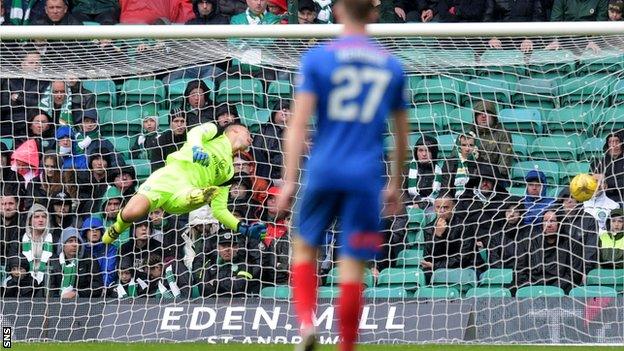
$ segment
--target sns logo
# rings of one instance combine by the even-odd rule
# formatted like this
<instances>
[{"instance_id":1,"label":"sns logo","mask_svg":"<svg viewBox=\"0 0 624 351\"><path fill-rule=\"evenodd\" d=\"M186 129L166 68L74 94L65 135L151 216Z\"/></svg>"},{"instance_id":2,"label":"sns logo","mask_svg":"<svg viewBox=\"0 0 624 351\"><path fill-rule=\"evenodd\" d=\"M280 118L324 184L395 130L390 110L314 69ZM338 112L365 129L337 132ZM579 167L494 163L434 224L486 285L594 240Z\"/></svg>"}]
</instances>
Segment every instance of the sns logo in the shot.
<instances>
[{"instance_id":1,"label":"sns logo","mask_svg":"<svg viewBox=\"0 0 624 351\"><path fill-rule=\"evenodd\" d=\"M10 327L2 327L2 335L3 333L2 342L3 348L11 348L12 344L12 328Z\"/></svg>"}]
</instances>

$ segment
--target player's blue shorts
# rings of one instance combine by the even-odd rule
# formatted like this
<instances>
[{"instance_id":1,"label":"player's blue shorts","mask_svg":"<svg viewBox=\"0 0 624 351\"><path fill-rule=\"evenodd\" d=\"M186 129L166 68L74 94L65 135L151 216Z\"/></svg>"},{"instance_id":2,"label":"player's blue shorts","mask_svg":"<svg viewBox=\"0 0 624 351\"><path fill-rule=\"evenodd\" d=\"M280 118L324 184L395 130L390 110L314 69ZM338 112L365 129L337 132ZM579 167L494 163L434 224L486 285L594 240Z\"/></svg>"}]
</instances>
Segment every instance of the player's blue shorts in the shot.
<instances>
[{"instance_id":1,"label":"player's blue shorts","mask_svg":"<svg viewBox=\"0 0 624 351\"><path fill-rule=\"evenodd\" d=\"M323 244L326 232L335 219L339 217L339 233L337 242L340 247L339 255L362 260L369 260L375 258L380 251L383 237L380 231L381 199L379 190L343 191L320 189L313 189L307 188L297 206L298 211L295 215L294 222L300 236L308 245L317 247Z\"/></svg>"}]
</instances>

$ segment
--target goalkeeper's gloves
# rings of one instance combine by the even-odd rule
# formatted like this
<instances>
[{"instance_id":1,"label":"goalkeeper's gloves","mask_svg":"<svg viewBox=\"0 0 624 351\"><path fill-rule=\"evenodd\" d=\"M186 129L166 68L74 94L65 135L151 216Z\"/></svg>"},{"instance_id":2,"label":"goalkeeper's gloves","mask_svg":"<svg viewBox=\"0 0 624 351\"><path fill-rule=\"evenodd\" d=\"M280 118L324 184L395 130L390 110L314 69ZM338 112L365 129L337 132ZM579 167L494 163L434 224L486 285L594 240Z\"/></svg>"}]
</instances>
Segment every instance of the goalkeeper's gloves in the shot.
<instances>
[{"instance_id":1,"label":"goalkeeper's gloves","mask_svg":"<svg viewBox=\"0 0 624 351\"><path fill-rule=\"evenodd\" d=\"M209 154L200 147L195 145L192 149L193 153L193 162L199 164L203 166L208 166L210 163L210 159Z\"/></svg>"},{"instance_id":2,"label":"goalkeeper's gloves","mask_svg":"<svg viewBox=\"0 0 624 351\"><path fill-rule=\"evenodd\" d=\"M239 222L237 230L240 234L250 237L250 238L263 240L266 236L266 232L267 228L265 224L261 222L257 222L252 224L248 224Z\"/></svg>"}]
</instances>

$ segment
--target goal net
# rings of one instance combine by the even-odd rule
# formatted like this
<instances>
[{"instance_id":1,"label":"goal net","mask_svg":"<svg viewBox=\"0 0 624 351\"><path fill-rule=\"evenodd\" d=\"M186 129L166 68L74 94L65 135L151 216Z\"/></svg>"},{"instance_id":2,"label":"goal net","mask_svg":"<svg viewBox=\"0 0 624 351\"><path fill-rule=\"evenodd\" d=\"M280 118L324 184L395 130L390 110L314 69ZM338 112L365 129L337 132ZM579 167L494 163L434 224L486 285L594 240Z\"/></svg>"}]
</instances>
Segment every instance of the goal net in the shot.
<instances>
[{"instance_id":1,"label":"goal net","mask_svg":"<svg viewBox=\"0 0 624 351\"><path fill-rule=\"evenodd\" d=\"M274 200L281 184L283 134L290 119L300 56L314 45L328 41L338 27L330 26L319 35L298 26L288 26L301 35L241 35L232 29L210 39L196 31L184 38L175 25L169 35L148 35L152 32L140 26L133 35L84 27L64 39L40 32L2 30L0 72L2 160L0 238L0 325L12 328L14 340L99 341L173 341L291 343L299 340L289 284L291 218L275 219ZM568 30L559 35L485 35L449 33L423 36L387 31L373 39L401 60L405 70L410 132L401 214L382 219L385 238L380 258L367 264L365 302L360 325L361 343L467 342L530 343L623 343L624 332L624 35L600 33L597 24L592 36ZM182 216L155 210L107 247L101 243L101 234L140 185L183 145L190 128L211 121L222 126L238 121L250 128L254 140L250 151L234 155L235 174L230 184L228 207L241 220L267 222L269 237L259 242L221 229L207 207ZM332 303L338 295L339 221L328 229L319 257L319 306L316 318L322 343L337 342L337 317ZM595 174L599 188L584 203L576 200L587 188L568 188L572 178L581 173ZM388 160L395 140L388 131L383 158ZM314 121L310 121L309 149L314 150Z\"/></svg>"}]
</instances>

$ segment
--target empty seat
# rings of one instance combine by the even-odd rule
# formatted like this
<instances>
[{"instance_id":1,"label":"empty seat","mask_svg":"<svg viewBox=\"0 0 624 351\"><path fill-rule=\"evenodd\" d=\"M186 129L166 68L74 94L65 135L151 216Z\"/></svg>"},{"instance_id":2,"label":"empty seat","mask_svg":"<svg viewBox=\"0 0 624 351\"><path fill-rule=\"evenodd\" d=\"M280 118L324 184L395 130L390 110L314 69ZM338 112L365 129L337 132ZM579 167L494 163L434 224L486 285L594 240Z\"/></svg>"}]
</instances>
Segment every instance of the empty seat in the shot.
<instances>
[{"instance_id":1,"label":"empty seat","mask_svg":"<svg viewBox=\"0 0 624 351\"><path fill-rule=\"evenodd\" d=\"M14 141L12 137L2 137L1 139L0 137L0 142L4 143L10 151L11 150L12 150L14 145Z\"/></svg>"},{"instance_id":2,"label":"empty seat","mask_svg":"<svg viewBox=\"0 0 624 351\"><path fill-rule=\"evenodd\" d=\"M121 88L120 93L121 102L127 106L149 103L157 103L163 105L166 101L165 88L161 80L155 79L129 79L124 82Z\"/></svg>"},{"instance_id":3,"label":"empty seat","mask_svg":"<svg viewBox=\"0 0 624 351\"><path fill-rule=\"evenodd\" d=\"M419 268L386 268L379 273L378 283L377 287L387 287L389 288L398 287L409 290L426 284L424 272Z\"/></svg>"},{"instance_id":4,"label":"empty seat","mask_svg":"<svg viewBox=\"0 0 624 351\"><path fill-rule=\"evenodd\" d=\"M620 104L624 102L624 80L621 80L615 84L613 88L612 95L612 101L613 105Z\"/></svg>"},{"instance_id":5,"label":"empty seat","mask_svg":"<svg viewBox=\"0 0 624 351\"><path fill-rule=\"evenodd\" d=\"M381 298L385 299L394 298L404 298L408 296L407 290L403 289L394 287L392 288L377 287L373 288L369 288L365 289L364 294L364 298Z\"/></svg>"},{"instance_id":6,"label":"empty seat","mask_svg":"<svg viewBox=\"0 0 624 351\"><path fill-rule=\"evenodd\" d=\"M528 106L528 105L552 108L558 106L559 102L557 98L558 94L558 85L554 80L534 78L527 79L520 79L515 86L516 93L513 96L512 101L514 105L521 105Z\"/></svg>"},{"instance_id":7,"label":"empty seat","mask_svg":"<svg viewBox=\"0 0 624 351\"><path fill-rule=\"evenodd\" d=\"M126 161L126 163L134 167L136 175L138 179L146 179L151 173L151 161L147 159L130 159Z\"/></svg>"},{"instance_id":8,"label":"empty seat","mask_svg":"<svg viewBox=\"0 0 624 351\"><path fill-rule=\"evenodd\" d=\"M292 295L291 294L291 290L289 286L283 285L284 286L264 287L260 292L260 296L264 298L285 299L290 299Z\"/></svg>"},{"instance_id":9,"label":"empty seat","mask_svg":"<svg viewBox=\"0 0 624 351\"><path fill-rule=\"evenodd\" d=\"M129 151L132 145L134 145L134 138L130 138L126 136L110 136L105 138L110 141L118 154L122 154L125 159L129 158Z\"/></svg>"},{"instance_id":10,"label":"empty seat","mask_svg":"<svg viewBox=\"0 0 624 351\"><path fill-rule=\"evenodd\" d=\"M479 282L481 286L500 287L508 286L512 284L513 280L513 269L503 269L491 268L481 274Z\"/></svg>"},{"instance_id":11,"label":"empty seat","mask_svg":"<svg viewBox=\"0 0 624 351\"><path fill-rule=\"evenodd\" d=\"M467 291L465 297L468 298L476 297L477 298L498 298L511 297L512 295L509 289L500 287L475 287L477 288L472 288Z\"/></svg>"},{"instance_id":12,"label":"empty seat","mask_svg":"<svg viewBox=\"0 0 624 351\"><path fill-rule=\"evenodd\" d=\"M613 77L609 75L588 75L563 79L559 85L559 90L561 102L563 105L570 104L572 105L580 103L595 103L605 99L611 92L611 89L615 83Z\"/></svg>"},{"instance_id":13,"label":"empty seat","mask_svg":"<svg viewBox=\"0 0 624 351\"><path fill-rule=\"evenodd\" d=\"M606 286L580 286L574 288L570 291L568 295L572 297L581 298L607 297L617 297L617 292L614 288Z\"/></svg>"},{"instance_id":14,"label":"empty seat","mask_svg":"<svg viewBox=\"0 0 624 351\"><path fill-rule=\"evenodd\" d=\"M156 108L152 103L147 105L141 105L130 107L122 107L110 110L106 110L99 117L100 131L105 134L113 134L117 136L134 135L140 133L142 129L143 115L157 115ZM168 122L165 126L168 126Z\"/></svg>"},{"instance_id":15,"label":"empty seat","mask_svg":"<svg viewBox=\"0 0 624 351\"><path fill-rule=\"evenodd\" d=\"M441 131L446 129L446 121L444 109L445 104L420 104L408 110L408 121L411 130L427 132L430 131Z\"/></svg>"},{"instance_id":16,"label":"empty seat","mask_svg":"<svg viewBox=\"0 0 624 351\"><path fill-rule=\"evenodd\" d=\"M614 287L618 291L624 291L624 269L593 269L587 274L586 283L588 285L597 285Z\"/></svg>"},{"instance_id":17,"label":"empty seat","mask_svg":"<svg viewBox=\"0 0 624 351\"><path fill-rule=\"evenodd\" d=\"M513 183L520 183L524 184L524 180L527 173L531 170L538 170L543 171L545 175L549 186L559 184L560 172L559 166L556 162L544 161L526 161L522 162L518 162L513 165L511 172L511 178Z\"/></svg>"},{"instance_id":18,"label":"empty seat","mask_svg":"<svg viewBox=\"0 0 624 351\"><path fill-rule=\"evenodd\" d=\"M268 97L268 103L267 107L272 108L275 103L280 99L292 99L293 95L293 90L292 85L289 81L281 80L270 82L267 93Z\"/></svg>"},{"instance_id":19,"label":"empty seat","mask_svg":"<svg viewBox=\"0 0 624 351\"><path fill-rule=\"evenodd\" d=\"M579 58L579 66L576 72L583 73L587 72L592 73L597 73L595 72L606 73L621 72L624 68L624 54L618 50L604 49L597 53L592 50L586 50Z\"/></svg>"},{"instance_id":20,"label":"empty seat","mask_svg":"<svg viewBox=\"0 0 624 351\"><path fill-rule=\"evenodd\" d=\"M590 162L567 162L569 163L564 163L560 165L560 169L562 170L560 180L560 184L569 184L572 178L577 175L583 173L589 173L590 167Z\"/></svg>"},{"instance_id":21,"label":"empty seat","mask_svg":"<svg viewBox=\"0 0 624 351\"><path fill-rule=\"evenodd\" d=\"M517 131L535 134L542 134L543 130L541 115L540 111L533 108L517 108L513 109L503 109L499 111L499 120L502 124L505 130L510 131Z\"/></svg>"},{"instance_id":22,"label":"empty seat","mask_svg":"<svg viewBox=\"0 0 624 351\"><path fill-rule=\"evenodd\" d=\"M419 249L407 249L403 250L398 254L396 263L397 267L403 267L414 266L418 267L424 256L423 250Z\"/></svg>"},{"instance_id":23,"label":"empty seat","mask_svg":"<svg viewBox=\"0 0 624 351\"><path fill-rule=\"evenodd\" d=\"M227 79L221 82L217 91L216 102L221 103L225 102L232 103L244 103L250 105L254 105L257 107L264 107L264 94L262 82L258 79L242 79L230 78L232 79Z\"/></svg>"},{"instance_id":24,"label":"empty seat","mask_svg":"<svg viewBox=\"0 0 624 351\"><path fill-rule=\"evenodd\" d=\"M97 107L115 107L117 104L117 95L115 83L111 80L85 80L81 82L81 83L84 88L90 91L95 95Z\"/></svg>"},{"instance_id":25,"label":"empty seat","mask_svg":"<svg viewBox=\"0 0 624 351\"><path fill-rule=\"evenodd\" d=\"M461 133L465 133L471 130L474 126L474 111L470 108L464 107L461 107L451 110L446 119L446 123L451 131Z\"/></svg>"},{"instance_id":26,"label":"empty seat","mask_svg":"<svg viewBox=\"0 0 624 351\"><path fill-rule=\"evenodd\" d=\"M262 124L267 123L270 119L272 111L267 109L257 108L251 105L241 104L236 104L236 108L242 123L247 126L251 126L257 124Z\"/></svg>"},{"instance_id":27,"label":"empty seat","mask_svg":"<svg viewBox=\"0 0 624 351\"><path fill-rule=\"evenodd\" d=\"M455 134L446 134L437 136L438 146L438 158L447 158L451 155L454 148L455 148L457 135Z\"/></svg>"},{"instance_id":28,"label":"empty seat","mask_svg":"<svg viewBox=\"0 0 624 351\"><path fill-rule=\"evenodd\" d=\"M594 120L595 107L587 104L580 104L551 110L546 116L544 123L550 133L583 133L587 134L591 133Z\"/></svg>"},{"instance_id":29,"label":"empty seat","mask_svg":"<svg viewBox=\"0 0 624 351\"><path fill-rule=\"evenodd\" d=\"M508 83L504 81L488 79L489 78L480 78L476 79L472 79L466 83L465 90L466 95L462 99L462 105L470 107L472 102L482 100L493 101L500 105L509 105L511 102L510 87Z\"/></svg>"},{"instance_id":30,"label":"empty seat","mask_svg":"<svg viewBox=\"0 0 624 351\"><path fill-rule=\"evenodd\" d=\"M534 50L529 58L528 75L534 78L545 77L549 77L553 75L562 76L569 74L574 71L575 67L576 57L570 50L548 50L542 49L540 50Z\"/></svg>"},{"instance_id":31,"label":"empty seat","mask_svg":"<svg viewBox=\"0 0 624 351\"><path fill-rule=\"evenodd\" d=\"M472 269L467 269L457 268L455 269L438 269L434 271L431 279L433 285L444 285L457 288L461 291L465 291L476 285L477 280L476 276L476 272Z\"/></svg>"},{"instance_id":32,"label":"empty seat","mask_svg":"<svg viewBox=\"0 0 624 351\"><path fill-rule=\"evenodd\" d=\"M332 299L338 297L340 294L340 288L337 286L319 286L318 289L317 294L318 298L328 298Z\"/></svg>"},{"instance_id":33,"label":"empty seat","mask_svg":"<svg viewBox=\"0 0 624 351\"><path fill-rule=\"evenodd\" d=\"M434 287L429 286L425 287L421 287L416 290L414 297L418 299L457 299L461 297L460 291L455 288L446 286L438 286Z\"/></svg>"},{"instance_id":34,"label":"empty seat","mask_svg":"<svg viewBox=\"0 0 624 351\"><path fill-rule=\"evenodd\" d=\"M514 133L510 136L512 136L512 145L514 153L519 159L523 160L527 157L529 153L528 148L528 142L525 136L517 133Z\"/></svg>"},{"instance_id":35,"label":"empty seat","mask_svg":"<svg viewBox=\"0 0 624 351\"><path fill-rule=\"evenodd\" d=\"M604 156L604 152L605 138L600 138L594 137L592 138L588 138L584 140L581 149L581 154L582 152L581 158L587 160L591 160L596 157L600 157Z\"/></svg>"},{"instance_id":36,"label":"empty seat","mask_svg":"<svg viewBox=\"0 0 624 351\"><path fill-rule=\"evenodd\" d=\"M460 100L459 92L464 90L464 82L457 79L439 76L432 78L426 78L419 82L414 93L414 103L423 102L431 103L436 102L449 102L459 104Z\"/></svg>"},{"instance_id":37,"label":"empty seat","mask_svg":"<svg viewBox=\"0 0 624 351\"><path fill-rule=\"evenodd\" d=\"M519 288L516 293L516 298L526 298L549 297L560 297L565 296L565 292L561 288L554 286L524 286L526 287Z\"/></svg>"},{"instance_id":38,"label":"empty seat","mask_svg":"<svg viewBox=\"0 0 624 351\"><path fill-rule=\"evenodd\" d=\"M624 106L615 106L604 110L602 118L600 122L601 128L601 134L605 135L606 134L623 129L624 129Z\"/></svg>"},{"instance_id":39,"label":"empty seat","mask_svg":"<svg viewBox=\"0 0 624 351\"><path fill-rule=\"evenodd\" d=\"M577 151L579 147L577 138L572 136L561 136L538 137L532 144L530 150L530 157L537 159L560 160L577 160Z\"/></svg>"},{"instance_id":40,"label":"empty seat","mask_svg":"<svg viewBox=\"0 0 624 351\"><path fill-rule=\"evenodd\" d=\"M339 268L335 267L330 270L330 271L327 276L325 285L329 286L334 285L339 285ZM365 272L364 281L363 281L366 286L370 287L374 286L374 278L370 269L366 269Z\"/></svg>"},{"instance_id":41,"label":"empty seat","mask_svg":"<svg viewBox=\"0 0 624 351\"><path fill-rule=\"evenodd\" d=\"M505 50L491 49L486 51L481 55L480 64L485 67L479 69L482 74L490 74L491 72L500 73L509 73L515 76L521 76L526 74L526 66L524 54L519 50Z\"/></svg>"}]
</instances>

